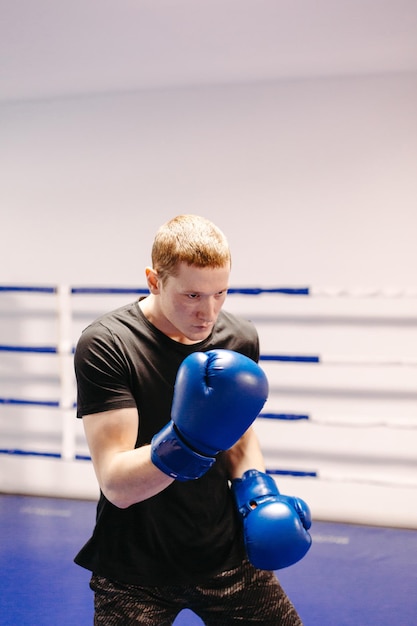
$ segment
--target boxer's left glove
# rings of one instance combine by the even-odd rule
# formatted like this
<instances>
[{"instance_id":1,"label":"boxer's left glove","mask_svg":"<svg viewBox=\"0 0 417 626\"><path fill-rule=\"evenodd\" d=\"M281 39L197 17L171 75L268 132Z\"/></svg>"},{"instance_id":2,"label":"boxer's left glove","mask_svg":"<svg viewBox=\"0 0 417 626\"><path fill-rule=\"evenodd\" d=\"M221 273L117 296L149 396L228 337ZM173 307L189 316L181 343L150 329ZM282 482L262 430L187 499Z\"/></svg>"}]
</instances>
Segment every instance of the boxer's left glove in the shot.
<instances>
[{"instance_id":1,"label":"boxer's left glove","mask_svg":"<svg viewBox=\"0 0 417 626\"><path fill-rule=\"evenodd\" d=\"M275 570L288 567L303 558L311 546L312 540L308 531L311 526L311 513L309 507L302 499L280 494L274 479L270 476L257 470L247 470L241 478L232 481L232 490L243 525L244 540L248 559L257 568L267 570Z\"/></svg>"},{"instance_id":2,"label":"boxer's left glove","mask_svg":"<svg viewBox=\"0 0 417 626\"><path fill-rule=\"evenodd\" d=\"M176 379L171 414L171 421L151 440L151 460L161 471L181 482L198 478L208 471L215 461L218 452L231 448L250 426L261 410L267 398L268 392L268 383L265 373L253 360L239 353L229 350L218 349L205 352L196 352L188 356L180 366Z\"/></svg>"}]
</instances>

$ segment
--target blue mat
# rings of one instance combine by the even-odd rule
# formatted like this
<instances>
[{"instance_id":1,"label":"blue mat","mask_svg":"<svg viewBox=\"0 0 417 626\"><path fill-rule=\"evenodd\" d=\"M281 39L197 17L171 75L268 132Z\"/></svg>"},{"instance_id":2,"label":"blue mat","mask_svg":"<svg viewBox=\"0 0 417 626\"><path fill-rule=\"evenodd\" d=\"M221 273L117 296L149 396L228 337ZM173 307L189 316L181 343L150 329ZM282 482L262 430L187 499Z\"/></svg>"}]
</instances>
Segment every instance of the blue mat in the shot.
<instances>
[{"instance_id":1,"label":"blue mat","mask_svg":"<svg viewBox=\"0 0 417 626\"><path fill-rule=\"evenodd\" d=\"M417 531L314 522L313 546L307 556L298 564L277 573L282 584L297 608L306 626L417 626ZM95 504L90 502L29 497L0 495L0 567L2 572L0 602L0 626L87 626L93 623L93 597L88 585L90 573L72 563L74 555L89 536L94 524ZM175 626L202 626L202 621L190 611L183 611L175 621Z\"/></svg>"}]
</instances>

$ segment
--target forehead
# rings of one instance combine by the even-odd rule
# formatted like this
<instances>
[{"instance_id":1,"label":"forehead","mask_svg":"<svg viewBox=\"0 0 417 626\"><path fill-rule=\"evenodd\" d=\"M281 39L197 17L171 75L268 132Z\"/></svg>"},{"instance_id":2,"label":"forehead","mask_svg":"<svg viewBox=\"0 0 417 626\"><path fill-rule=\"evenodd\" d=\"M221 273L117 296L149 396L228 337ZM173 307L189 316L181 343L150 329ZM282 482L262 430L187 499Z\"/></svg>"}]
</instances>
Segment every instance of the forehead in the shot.
<instances>
[{"instance_id":1,"label":"forehead","mask_svg":"<svg viewBox=\"0 0 417 626\"><path fill-rule=\"evenodd\" d=\"M230 264L224 266L215 268L209 267L201 267L180 263L174 276L170 276L169 278L178 290L199 293L210 293L225 290L228 286L230 271Z\"/></svg>"}]
</instances>

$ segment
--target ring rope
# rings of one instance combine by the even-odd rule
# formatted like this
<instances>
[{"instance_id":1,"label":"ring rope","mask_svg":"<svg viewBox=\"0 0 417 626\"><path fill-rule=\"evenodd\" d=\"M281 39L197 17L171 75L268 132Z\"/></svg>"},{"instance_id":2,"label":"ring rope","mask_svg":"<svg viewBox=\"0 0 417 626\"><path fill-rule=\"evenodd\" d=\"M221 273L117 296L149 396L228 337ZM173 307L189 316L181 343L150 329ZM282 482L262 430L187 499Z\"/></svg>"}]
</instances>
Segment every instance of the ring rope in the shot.
<instances>
[{"instance_id":1,"label":"ring rope","mask_svg":"<svg viewBox=\"0 0 417 626\"><path fill-rule=\"evenodd\" d=\"M273 475L287 476L296 477L301 477L318 478L319 476L318 471L289 470L283 469L266 469L266 473Z\"/></svg>"},{"instance_id":2,"label":"ring rope","mask_svg":"<svg viewBox=\"0 0 417 626\"><path fill-rule=\"evenodd\" d=\"M312 470L299 470L275 468L267 468L266 473L270 475L282 476L286 476L294 478L310 478L328 482L340 483L341 482L360 483L360 484L407 488L417 488L417 482L411 479L404 482L394 479L368 477L366 478L355 476L331 474L330 473ZM58 452L51 452L4 448L6 449L0 449L0 454L26 457L31 456L43 458L63 459L63 455ZM87 461L91 461L91 456L83 454L75 454L75 460Z\"/></svg>"},{"instance_id":3,"label":"ring rope","mask_svg":"<svg viewBox=\"0 0 417 626\"><path fill-rule=\"evenodd\" d=\"M350 428L378 428L385 427L393 429L417 429L417 414L414 418L410 416L407 418L397 417L392 419L376 417L374 418L356 417L351 420L344 418L338 418L318 417L306 414L276 413L260 413L257 419L275 420L282 421L303 421L313 425Z\"/></svg>"},{"instance_id":4,"label":"ring rope","mask_svg":"<svg viewBox=\"0 0 417 626\"><path fill-rule=\"evenodd\" d=\"M0 285L0 292L18 292L25 293L23 292L32 293L43 293L54 294L57 292L57 288L52 286L51 287L45 286L22 286L4 285Z\"/></svg>"},{"instance_id":5,"label":"ring rope","mask_svg":"<svg viewBox=\"0 0 417 626\"><path fill-rule=\"evenodd\" d=\"M149 294L149 288L133 288L111 287L107 288L103 287L73 287L70 292L74 295L98 295L107 294L111 295L128 294Z\"/></svg>"},{"instance_id":6,"label":"ring rope","mask_svg":"<svg viewBox=\"0 0 417 626\"><path fill-rule=\"evenodd\" d=\"M356 366L385 367L395 367L400 366L413 367L417 367L417 357L378 357L360 356L328 355L295 355L283 354L279 355L265 354L260 354L260 361L273 361L289 363L294 363L315 364L337 366Z\"/></svg>"},{"instance_id":7,"label":"ring rope","mask_svg":"<svg viewBox=\"0 0 417 626\"><path fill-rule=\"evenodd\" d=\"M384 427L395 429L417 429L417 417L388 419L374 418L356 418L352 421L341 418L319 418L308 414L288 413L269 413L265 412L259 414L257 419L260 419L293 422L299 421L308 422L313 425L327 426L331 427L368 428L379 428ZM28 399L6 398L0 397L0 404L32 406L41 406L45 407L58 408L63 406L59 400L38 400ZM73 402L70 407L64 406L67 408L76 409L76 402Z\"/></svg>"},{"instance_id":8,"label":"ring rope","mask_svg":"<svg viewBox=\"0 0 417 626\"><path fill-rule=\"evenodd\" d=\"M56 400L35 400L27 399L5 398L0 398L0 404L16 405L35 406L56 407L60 407L60 402Z\"/></svg>"},{"instance_id":9,"label":"ring rope","mask_svg":"<svg viewBox=\"0 0 417 626\"><path fill-rule=\"evenodd\" d=\"M403 481L393 478L382 478L369 476L365 477L354 475L355 476L331 473L324 471L310 471L292 470L269 468L265 471L270 475L289 476L299 478L313 478L322 481L337 483L346 482L370 485L396 487L416 489L417 485L417 481L411 478L407 480Z\"/></svg>"},{"instance_id":10,"label":"ring rope","mask_svg":"<svg viewBox=\"0 0 417 626\"><path fill-rule=\"evenodd\" d=\"M390 299L417 298L417 289L411 288L373 287L369 288L323 287L300 287L280 286L268 288L258 287L232 287L228 289L228 294L252 295L273 294L289 296L301 296L337 298L385 298ZM150 292L147 288L111 287L75 287L70 288L70 292L75 295L120 294L146 294ZM55 294L59 289L54 286L0 285L0 292L11 292L44 293Z\"/></svg>"},{"instance_id":11,"label":"ring rope","mask_svg":"<svg viewBox=\"0 0 417 626\"><path fill-rule=\"evenodd\" d=\"M8 455L25 456L31 456L47 458L53 458L60 459L64 458L64 454L57 452L38 451L18 449L7 449L0 449L0 454ZM74 457L74 459L79 460L84 460L91 461L91 457L87 455L77 454Z\"/></svg>"},{"instance_id":12,"label":"ring rope","mask_svg":"<svg viewBox=\"0 0 417 626\"><path fill-rule=\"evenodd\" d=\"M305 421L310 420L310 416L306 414L301 414L279 413L260 413L258 417L265 419L273 419L287 421Z\"/></svg>"},{"instance_id":13,"label":"ring rope","mask_svg":"<svg viewBox=\"0 0 417 626\"><path fill-rule=\"evenodd\" d=\"M58 354L58 348L54 346L27 346L5 345L0 345L0 351L7 352L32 353L41 353Z\"/></svg>"},{"instance_id":14,"label":"ring rope","mask_svg":"<svg viewBox=\"0 0 417 626\"><path fill-rule=\"evenodd\" d=\"M417 367L417 357L396 358L388 357L375 358L367 356L328 356L318 355L260 354L260 361L306 364L315 364L335 366L353 366L376 367ZM0 352L38 353L53 354L73 354L75 350L75 346L23 346L0 344Z\"/></svg>"}]
</instances>

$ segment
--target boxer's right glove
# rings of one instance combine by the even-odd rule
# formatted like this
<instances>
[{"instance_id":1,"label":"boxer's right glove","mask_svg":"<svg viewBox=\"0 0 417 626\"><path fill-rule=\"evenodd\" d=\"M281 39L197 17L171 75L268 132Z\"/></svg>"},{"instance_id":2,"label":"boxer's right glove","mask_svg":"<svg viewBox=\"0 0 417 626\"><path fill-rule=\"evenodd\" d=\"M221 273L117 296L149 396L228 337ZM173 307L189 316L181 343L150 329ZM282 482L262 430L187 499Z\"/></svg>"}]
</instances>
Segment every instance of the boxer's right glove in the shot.
<instances>
[{"instance_id":1,"label":"boxer's right glove","mask_svg":"<svg viewBox=\"0 0 417 626\"><path fill-rule=\"evenodd\" d=\"M204 352L196 352L188 356L180 366L176 379L171 414L171 421L151 440L151 460L161 471L180 481L185 481L200 478L213 464L218 452L231 448L250 426L261 410L267 398L268 392L268 383L265 373L253 360L237 352L221 349Z\"/></svg>"},{"instance_id":2,"label":"boxer's right glove","mask_svg":"<svg viewBox=\"0 0 417 626\"><path fill-rule=\"evenodd\" d=\"M308 530L311 526L311 514L308 506L301 498L281 495L274 480L271 476L257 470L247 470L241 478L232 481L232 489L238 510L242 519L245 545L249 561L257 568L267 570L275 570L288 567L303 558L311 546L312 540Z\"/></svg>"}]
</instances>

